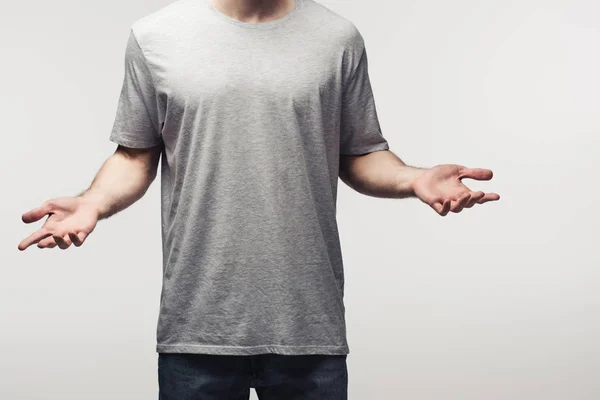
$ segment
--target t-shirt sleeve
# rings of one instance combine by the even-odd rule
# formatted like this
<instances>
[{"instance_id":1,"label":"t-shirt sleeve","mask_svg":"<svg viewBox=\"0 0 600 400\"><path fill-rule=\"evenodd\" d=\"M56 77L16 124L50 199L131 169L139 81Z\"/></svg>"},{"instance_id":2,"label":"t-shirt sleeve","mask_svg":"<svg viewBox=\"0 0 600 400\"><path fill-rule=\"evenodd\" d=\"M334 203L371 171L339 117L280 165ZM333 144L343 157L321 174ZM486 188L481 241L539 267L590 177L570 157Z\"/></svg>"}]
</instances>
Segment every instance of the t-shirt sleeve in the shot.
<instances>
[{"instance_id":1,"label":"t-shirt sleeve","mask_svg":"<svg viewBox=\"0 0 600 400\"><path fill-rule=\"evenodd\" d=\"M140 148L150 147L161 144L162 139L159 133L158 110L158 100L152 76L143 53L132 29L129 36L125 52L125 64L124 77L117 108L116 115L110 136L110 140L116 143L127 147Z\"/></svg>"},{"instance_id":2,"label":"t-shirt sleeve","mask_svg":"<svg viewBox=\"0 0 600 400\"><path fill-rule=\"evenodd\" d=\"M383 137L377 114L371 85L368 72L368 63L366 50L363 45L359 61L350 78L343 88L340 139L340 154L353 155L366 154L374 151L390 149L387 140Z\"/></svg>"}]
</instances>

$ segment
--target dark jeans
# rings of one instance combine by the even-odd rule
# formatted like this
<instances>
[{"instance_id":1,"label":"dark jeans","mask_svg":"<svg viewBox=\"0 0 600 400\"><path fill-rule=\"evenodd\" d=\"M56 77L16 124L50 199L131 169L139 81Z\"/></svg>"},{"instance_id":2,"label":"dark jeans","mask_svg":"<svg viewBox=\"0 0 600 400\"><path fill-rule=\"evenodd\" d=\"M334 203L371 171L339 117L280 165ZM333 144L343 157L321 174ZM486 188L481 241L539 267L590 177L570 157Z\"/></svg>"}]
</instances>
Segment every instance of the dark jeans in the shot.
<instances>
[{"instance_id":1,"label":"dark jeans","mask_svg":"<svg viewBox=\"0 0 600 400\"><path fill-rule=\"evenodd\" d=\"M345 355L287 355L265 354L246 356L216 355L172 353L158 353L159 400L249 400L250 387L254 387L260 400L347 400L348 375Z\"/></svg>"}]
</instances>

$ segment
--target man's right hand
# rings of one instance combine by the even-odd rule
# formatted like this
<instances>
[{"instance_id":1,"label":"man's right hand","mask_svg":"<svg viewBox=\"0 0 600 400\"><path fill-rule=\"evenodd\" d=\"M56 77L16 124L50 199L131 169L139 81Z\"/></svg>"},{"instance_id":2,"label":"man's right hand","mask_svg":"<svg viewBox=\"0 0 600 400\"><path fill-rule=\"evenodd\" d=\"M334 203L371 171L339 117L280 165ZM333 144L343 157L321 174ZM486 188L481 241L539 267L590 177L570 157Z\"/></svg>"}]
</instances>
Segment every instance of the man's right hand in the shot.
<instances>
[{"instance_id":1,"label":"man's right hand","mask_svg":"<svg viewBox=\"0 0 600 400\"><path fill-rule=\"evenodd\" d=\"M88 199L81 197L62 197L49 200L44 203L39 207L33 209L22 215L23 222L30 223L38 221L48 214L48 217L41 228L26 238L19 244L18 249L22 251L36 243L38 248L52 248L57 246L61 249L67 249L72 243L76 246L81 246L87 237L94 229L97 223L99 216L97 207Z\"/></svg>"},{"instance_id":2,"label":"man's right hand","mask_svg":"<svg viewBox=\"0 0 600 400\"><path fill-rule=\"evenodd\" d=\"M128 207L143 196L156 176L158 163L162 152L162 145L140 148L131 148L119 145L114 154L106 160L89 188L78 196L54 198L45 202L39 207L31 210L22 215L23 222L28 223L38 221L47 215L48 217L41 228L23 240L18 246L19 250L24 250L36 243L39 248L52 248L57 246L62 249L67 249L70 245L81 246L88 236L94 229L98 221L106 218Z\"/></svg>"}]
</instances>

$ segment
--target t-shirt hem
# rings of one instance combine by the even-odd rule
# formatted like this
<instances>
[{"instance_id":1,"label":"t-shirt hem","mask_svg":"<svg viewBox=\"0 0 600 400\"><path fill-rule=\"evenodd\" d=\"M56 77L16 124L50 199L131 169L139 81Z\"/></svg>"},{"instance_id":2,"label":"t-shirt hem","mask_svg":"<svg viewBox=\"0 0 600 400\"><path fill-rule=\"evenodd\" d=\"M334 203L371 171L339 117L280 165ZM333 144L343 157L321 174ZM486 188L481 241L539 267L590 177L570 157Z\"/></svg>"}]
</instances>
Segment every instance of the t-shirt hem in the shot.
<instances>
[{"instance_id":1,"label":"t-shirt hem","mask_svg":"<svg viewBox=\"0 0 600 400\"><path fill-rule=\"evenodd\" d=\"M312 354L325 355L345 355L349 354L349 348L347 345L331 346L297 346L275 345L245 346L231 346L209 345L185 344L156 344L156 352L161 353L186 353L201 354L224 355L254 355L270 353L270 354L291 355L308 355Z\"/></svg>"}]
</instances>

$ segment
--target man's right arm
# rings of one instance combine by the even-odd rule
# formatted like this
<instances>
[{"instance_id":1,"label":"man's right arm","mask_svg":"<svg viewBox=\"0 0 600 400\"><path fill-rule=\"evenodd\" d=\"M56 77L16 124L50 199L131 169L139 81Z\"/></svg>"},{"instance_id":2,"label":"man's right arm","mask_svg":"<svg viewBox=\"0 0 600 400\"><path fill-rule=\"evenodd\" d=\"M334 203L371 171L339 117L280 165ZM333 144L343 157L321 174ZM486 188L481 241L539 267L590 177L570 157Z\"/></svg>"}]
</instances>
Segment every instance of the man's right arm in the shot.
<instances>
[{"instance_id":1,"label":"man's right arm","mask_svg":"<svg viewBox=\"0 0 600 400\"><path fill-rule=\"evenodd\" d=\"M130 206L143 196L157 175L157 169L161 151L161 146L140 149L126 147L119 145L113 155L107 159L88 189L81 193L78 197L94 206L98 211L98 219L105 219Z\"/></svg>"},{"instance_id":2,"label":"man's right arm","mask_svg":"<svg viewBox=\"0 0 600 400\"><path fill-rule=\"evenodd\" d=\"M44 225L38 230L23 240L18 246L19 250L23 250L36 243L39 248L52 248L57 246L62 249L67 249L72 243L76 246L81 246L87 237L94 229L98 221L106 218L130 206L142 197L156 177L162 146L156 146L148 148L130 148L119 145L113 155L107 159L94 179L90 187L77 196L71 197L62 197L48 200L40 206L25 213L22 217L23 222L30 223L37 221L48 215Z\"/></svg>"}]
</instances>

